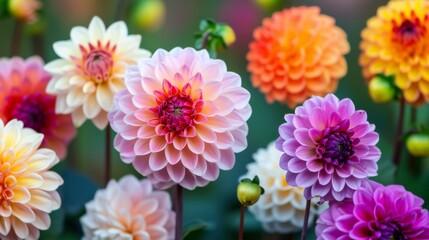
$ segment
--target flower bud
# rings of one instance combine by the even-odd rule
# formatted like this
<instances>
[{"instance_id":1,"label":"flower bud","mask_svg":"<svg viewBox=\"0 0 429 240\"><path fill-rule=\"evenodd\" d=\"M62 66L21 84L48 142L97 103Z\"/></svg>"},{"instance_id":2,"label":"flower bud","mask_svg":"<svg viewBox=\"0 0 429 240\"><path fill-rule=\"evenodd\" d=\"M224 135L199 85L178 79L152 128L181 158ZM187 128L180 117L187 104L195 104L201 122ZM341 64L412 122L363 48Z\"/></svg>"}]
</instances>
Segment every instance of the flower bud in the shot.
<instances>
[{"instance_id":1,"label":"flower bud","mask_svg":"<svg viewBox=\"0 0 429 240\"><path fill-rule=\"evenodd\" d=\"M35 21L37 18L36 11L41 8L41 3L37 0L9 0L8 3L8 10L10 15L22 21L29 22Z\"/></svg>"},{"instance_id":2,"label":"flower bud","mask_svg":"<svg viewBox=\"0 0 429 240\"><path fill-rule=\"evenodd\" d=\"M164 20L165 14L165 3L161 0L139 0L132 6L131 17L131 22L137 27L141 29L153 31L159 28L162 24Z\"/></svg>"},{"instance_id":3,"label":"flower bud","mask_svg":"<svg viewBox=\"0 0 429 240\"><path fill-rule=\"evenodd\" d=\"M237 191L237 197L239 201L242 205L247 207L253 205L259 200L260 196L264 193L264 189L259 185L259 179L256 175L253 180L248 179L248 178L241 180L242 181L238 184Z\"/></svg>"},{"instance_id":4,"label":"flower bud","mask_svg":"<svg viewBox=\"0 0 429 240\"><path fill-rule=\"evenodd\" d=\"M235 34L233 30L229 25L223 24L219 24L217 30L218 33L222 38L226 46L230 46L231 45L235 42L236 38Z\"/></svg>"},{"instance_id":5,"label":"flower bud","mask_svg":"<svg viewBox=\"0 0 429 240\"><path fill-rule=\"evenodd\" d=\"M429 134L423 133L414 133L409 136L406 140L406 145L407 149L411 155L418 157L422 157L429 156Z\"/></svg>"},{"instance_id":6,"label":"flower bud","mask_svg":"<svg viewBox=\"0 0 429 240\"><path fill-rule=\"evenodd\" d=\"M280 5L280 1L278 0L254 0L257 5L266 10L272 10L279 6Z\"/></svg>"},{"instance_id":7,"label":"flower bud","mask_svg":"<svg viewBox=\"0 0 429 240\"><path fill-rule=\"evenodd\" d=\"M387 103L394 99L395 95L395 87L393 83L394 82L391 82L386 78L382 76L375 76L369 83L369 92L371 97L374 102L379 103Z\"/></svg>"}]
</instances>

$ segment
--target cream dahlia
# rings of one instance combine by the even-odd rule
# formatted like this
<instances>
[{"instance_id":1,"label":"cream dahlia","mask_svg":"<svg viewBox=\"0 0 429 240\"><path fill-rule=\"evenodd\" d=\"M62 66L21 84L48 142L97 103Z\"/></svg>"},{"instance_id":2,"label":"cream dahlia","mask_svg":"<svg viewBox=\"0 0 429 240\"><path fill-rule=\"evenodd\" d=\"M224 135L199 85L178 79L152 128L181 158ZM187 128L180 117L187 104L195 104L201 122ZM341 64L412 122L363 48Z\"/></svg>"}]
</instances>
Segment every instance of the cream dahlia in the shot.
<instances>
[{"instance_id":1,"label":"cream dahlia","mask_svg":"<svg viewBox=\"0 0 429 240\"><path fill-rule=\"evenodd\" d=\"M171 201L167 192L161 191L154 191L151 183L147 180L137 180L132 174L124 177L117 182L114 179L109 182L106 188L98 191L93 200L86 204L86 209L87 213L81 218L84 234L83 239L93 240L97 239L114 240L144 240L148 239L159 240L173 239L175 228L175 214L171 209Z\"/></svg>"},{"instance_id":2,"label":"cream dahlia","mask_svg":"<svg viewBox=\"0 0 429 240\"><path fill-rule=\"evenodd\" d=\"M147 58L150 54L148 51L139 48L141 37L137 35L128 35L127 27L123 21L116 22L106 29L105 25L100 18L94 16L88 28L80 27L74 27L71 31L71 40L55 42L53 46L55 52L61 58L48 63L45 67L53 76L47 87L47 92L51 94L57 95L56 108L57 113L72 114L73 121L76 126L81 126L86 119L91 119L96 126L100 129L106 128L108 122L107 113L113 109L113 95L124 88L123 75L126 67L136 63L139 59Z\"/></svg>"},{"instance_id":3,"label":"cream dahlia","mask_svg":"<svg viewBox=\"0 0 429 240\"><path fill-rule=\"evenodd\" d=\"M50 224L50 220L49 213L59 208L61 203L60 197L56 190L63 182L62 178L56 173L48 170L53 166L60 161L53 150L44 148L38 149L43 139L43 135L36 132L29 128L23 128L23 123L14 119L5 125L0 119L0 152L1 156L0 161L0 238L8 240L17 239L39 239L39 230L45 230L49 228Z\"/></svg>"},{"instance_id":4,"label":"cream dahlia","mask_svg":"<svg viewBox=\"0 0 429 240\"><path fill-rule=\"evenodd\" d=\"M285 178L285 174L284 170L280 168L279 163L282 154L275 146L275 142L271 142L266 149L260 149L252 156L256 161L247 165L248 172L241 178L252 178L258 175L260 182L260 186L264 188L265 192L256 204L249 207L249 211L255 215L256 219L262 223L265 231L269 232L284 233L288 233L302 230L307 199L304 196L304 189L302 188L289 185ZM313 199L310 210L309 221L311 225L315 216L319 211L320 207L317 203L316 199ZM322 205L324 209L327 206Z\"/></svg>"},{"instance_id":5,"label":"cream dahlia","mask_svg":"<svg viewBox=\"0 0 429 240\"><path fill-rule=\"evenodd\" d=\"M169 52L161 49L156 51L150 59L141 61L138 65L128 68L125 78L126 89L115 95L115 109L109 115L112 128L118 133L115 139L114 144L124 162L133 164L138 171L149 178L157 187L166 188L177 183L188 189L193 189L198 186L204 186L210 181L217 180L219 169L228 170L232 168L235 162L235 152L239 152L245 149L247 145L246 137L248 130L246 122L252 113L249 104L250 93L241 86L241 77L233 72L228 72L224 62L220 60L210 59L207 50L197 51L191 48L175 48Z\"/></svg>"}]
</instances>

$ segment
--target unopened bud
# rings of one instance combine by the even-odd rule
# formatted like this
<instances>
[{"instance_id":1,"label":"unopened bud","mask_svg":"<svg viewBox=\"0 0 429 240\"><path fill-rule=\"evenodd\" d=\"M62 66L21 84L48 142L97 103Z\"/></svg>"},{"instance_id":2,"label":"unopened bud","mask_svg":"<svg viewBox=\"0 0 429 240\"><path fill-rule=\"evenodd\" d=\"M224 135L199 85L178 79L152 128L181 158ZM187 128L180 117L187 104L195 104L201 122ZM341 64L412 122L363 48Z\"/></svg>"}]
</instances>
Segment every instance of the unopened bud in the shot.
<instances>
[{"instance_id":1,"label":"unopened bud","mask_svg":"<svg viewBox=\"0 0 429 240\"><path fill-rule=\"evenodd\" d=\"M396 90L394 84L385 77L379 76L375 76L369 83L369 92L371 97L374 102L379 103L387 103L394 99Z\"/></svg>"},{"instance_id":2,"label":"unopened bud","mask_svg":"<svg viewBox=\"0 0 429 240\"><path fill-rule=\"evenodd\" d=\"M238 184L237 191L237 197L239 201L242 205L247 207L253 205L259 200L260 196L264 193L264 189L263 188L259 186L259 180L257 176L251 181L250 179L244 179Z\"/></svg>"},{"instance_id":3,"label":"unopened bud","mask_svg":"<svg viewBox=\"0 0 429 240\"><path fill-rule=\"evenodd\" d=\"M230 46L231 45L235 42L236 38L235 34L233 30L229 25L223 24L219 24L218 27L217 31L222 38L226 46Z\"/></svg>"},{"instance_id":4,"label":"unopened bud","mask_svg":"<svg viewBox=\"0 0 429 240\"><path fill-rule=\"evenodd\" d=\"M406 142L406 146L409 153L414 156L418 157L422 157L429 156L429 134L423 133L414 133L407 137Z\"/></svg>"},{"instance_id":5,"label":"unopened bud","mask_svg":"<svg viewBox=\"0 0 429 240\"><path fill-rule=\"evenodd\" d=\"M36 21L37 17L36 11L41 8L41 3L37 0L9 0L8 3L8 10L10 15L22 21L29 22Z\"/></svg>"},{"instance_id":6,"label":"unopened bud","mask_svg":"<svg viewBox=\"0 0 429 240\"><path fill-rule=\"evenodd\" d=\"M162 24L164 20L165 14L165 3L161 0L139 0L132 6L131 15L131 22L137 27L141 29L154 31L159 28Z\"/></svg>"}]
</instances>

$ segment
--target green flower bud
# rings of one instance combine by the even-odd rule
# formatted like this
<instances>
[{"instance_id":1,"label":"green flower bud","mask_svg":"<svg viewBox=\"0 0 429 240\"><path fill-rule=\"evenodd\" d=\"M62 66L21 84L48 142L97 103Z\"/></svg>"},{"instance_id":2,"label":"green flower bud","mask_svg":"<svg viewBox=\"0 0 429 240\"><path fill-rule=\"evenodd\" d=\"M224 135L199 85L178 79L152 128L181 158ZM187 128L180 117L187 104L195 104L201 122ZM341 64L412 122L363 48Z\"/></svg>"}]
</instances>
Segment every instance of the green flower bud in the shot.
<instances>
[{"instance_id":1,"label":"green flower bud","mask_svg":"<svg viewBox=\"0 0 429 240\"><path fill-rule=\"evenodd\" d=\"M396 92L396 88L393 83L394 82L388 81L390 80L385 77L381 76L375 76L369 83L369 92L371 97L374 102L379 103L387 103L394 99Z\"/></svg>"},{"instance_id":2,"label":"green flower bud","mask_svg":"<svg viewBox=\"0 0 429 240\"><path fill-rule=\"evenodd\" d=\"M161 0L137 0L135 4L131 8L131 12L130 19L133 24L140 29L152 31L157 30L162 24L164 20L165 14L165 3Z\"/></svg>"},{"instance_id":3,"label":"green flower bud","mask_svg":"<svg viewBox=\"0 0 429 240\"><path fill-rule=\"evenodd\" d=\"M235 34L233 30L229 25L223 24L219 24L217 27L216 31L222 38L226 46L230 46L231 45L235 42L236 38Z\"/></svg>"},{"instance_id":4,"label":"green flower bud","mask_svg":"<svg viewBox=\"0 0 429 240\"><path fill-rule=\"evenodd\" d=\"M276 8L280 5L280 0L253 0L255 1L257 5L266 10L272 10Z\"/></svg>"},{"instance_id":5,"label":"green flower bud","mask_svg":"<svg viewBox=\"0 0 429 240\"><path fill-rule=\"evenodd\" d=\"M257 176L255 176L255 177L251 182L251 180L246 178L246 179L241 180L237 187L237 197L239 201L242 205L247 207L253 205L259 200L260 196L264 193L264 189L263 188L259 186L259 180Z\"/></svg>"},{"instance_id":6,"label":"green flower bud","mask_svg":"<svg viewBox=\"0 0 429 240\"><path fill-rule=\"evenodd\" d=\"M429 156L429 134L423 133L415 133L406 138L406 145L407 149L411 155L418 157L422 157Z\"/></svg>"}]
</instances>

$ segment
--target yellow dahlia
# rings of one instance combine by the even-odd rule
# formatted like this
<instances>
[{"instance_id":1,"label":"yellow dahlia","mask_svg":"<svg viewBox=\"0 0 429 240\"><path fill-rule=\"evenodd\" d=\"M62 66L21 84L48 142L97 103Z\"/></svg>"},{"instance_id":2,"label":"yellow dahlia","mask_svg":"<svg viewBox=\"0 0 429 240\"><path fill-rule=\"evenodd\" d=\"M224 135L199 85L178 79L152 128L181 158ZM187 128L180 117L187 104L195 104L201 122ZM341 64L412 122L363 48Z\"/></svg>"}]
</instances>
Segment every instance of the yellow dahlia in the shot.
<instances>
[{"instance_id":1,"label":"yellow dahlia","mask_svg":"<svg viewBox=\"0 0 429 240\"><path fill-rule=\"evenodd\" d=\"M48 214L52 211L58 209L61 203L60 197L56 190L63 182L62 178L58 174L48 170L54 165L60 161L53 150L44 148L38 149L43 139L43 135L36 132L32 129L23 127L22 121L12 120L5 125L1 119L0 121L0 217L0 239L39 239L39 230L45 230L49 228L50 224L50 218Z\"/></svg>"},{"instance_id":2,"label":"yellow dahlia","mask_svg":"<svg viewBox=\"0 0 429 240\"><path fill-rule=\"evenodd\" d=\"M56 112L66 114L71 113L73 121L76 126L81 126L86 119L91 119L96 126L100 129L106 128L108 122L107 113L113 109L113 97L115 93L125 88L123 77L126 68L131 65L136 64L138 60L149 57L150 53L146 50L140 48L141 36L137 35L128 35L127 27L123 21L116 22L106 29L105 25L99 17L94 17L89 25L88 29L83 27L74 27L71 31L71 40L55 42L53 46L55 52L61 58L48 63L45 67L53 76L47 87L47 92L51 94L57 95L56 108Z\"/></svg>"},{"instance_id":3,"label":"yellow dahlia","mask_svg":"<svg viewBox=\"0 0 429 240\"><path fill-rule=\"evenodd\" d=\"M418 105L423 103L429 101L429 35L428 31L429 23L429 1L417 0L404 0L402 1L391 1L385 6L379 8L376 16L368 20L367 27L361 32L362 40L360 47L362 52L359 60L362 67L364 77L369 81L375 75L380 74L391 76L395 76L395 84L402 90L405 100L414 105Z\"/></svg>"},{"instance_id":4,"label":"yellow dahlia","mask_svg":"<svg viewBox=\"0 0 429 240\"><path fill-rule=\"evenodd\" d=\"M313 95L323 96L336 90L339 79L347 73L347 66L344 55L349 52L349 45L345 32L335 25L335 20L331 17L321 14L319 7L297 7L274 13L272 17L264 20L263 25L254 31L254 41L250 43L250 50L247 55L248 65L248 70L251 74L252 86L259 88L265 95L268 102L278 101L286 104L292 108Z\"/></svg>"}]
</instances>

